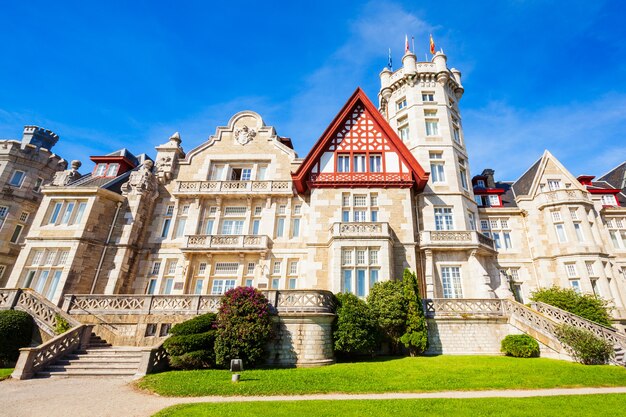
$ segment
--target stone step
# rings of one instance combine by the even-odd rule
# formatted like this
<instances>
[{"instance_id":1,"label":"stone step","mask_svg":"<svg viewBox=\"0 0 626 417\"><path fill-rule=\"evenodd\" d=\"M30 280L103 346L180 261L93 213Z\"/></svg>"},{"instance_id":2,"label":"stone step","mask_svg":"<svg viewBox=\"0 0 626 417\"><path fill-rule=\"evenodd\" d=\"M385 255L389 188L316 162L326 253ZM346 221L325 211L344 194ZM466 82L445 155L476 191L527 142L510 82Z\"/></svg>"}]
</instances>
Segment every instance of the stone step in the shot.
<instances>
[{"instance_id":1,"label":"stone step","mask_svg":"<svg viewBox=\"0 0 626 417\"><path fill-rule=\"evenodd\" d=\"M45 371L37 372L35 376L39 378L71 377L100 377L104 376L111 377L130 377L135 376L136 370L128 370L124 369L116 370L103 370L81 369L79 370L49 371Z\"/></svg>"},{"instance_id":2,"label":"stone step","mask_svg":"<svg viewBox=\"0 0 626 417\"><path fill-rule=\"evenodd\" d=\"M91 364L89 363L98 364L106 364L125 363L129 363L138 364L142 361L140 357L98 357L84 356L68 357L66 356L56 362L55 361L55 365L64 364L71 364L78 363Z\"/></svg>"},{"instance_id":3,"label":"stone step","mask_svg":"<svg viewBox=\"0 0 626 417\"><path fill-rule=\"evenodd\" d=\"M61 372L77 370L92 370L96 371L117 370L127 370L131 371L136 372L139 364L135 363L97 364L87 364L77 363L68 365L58 364L50 365L45 368L45 371L52 372Z\"/></svg>"}]
</instances>

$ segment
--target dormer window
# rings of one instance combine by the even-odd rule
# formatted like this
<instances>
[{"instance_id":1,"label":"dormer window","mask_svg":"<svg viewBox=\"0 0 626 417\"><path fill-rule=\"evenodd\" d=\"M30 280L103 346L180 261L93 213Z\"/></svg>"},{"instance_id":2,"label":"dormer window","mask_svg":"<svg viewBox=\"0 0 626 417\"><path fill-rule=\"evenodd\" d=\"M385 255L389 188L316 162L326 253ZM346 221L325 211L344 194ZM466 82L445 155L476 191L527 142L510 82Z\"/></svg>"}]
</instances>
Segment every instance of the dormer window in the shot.
<instances>
[{"instance_id":1,"label":"dormer window","mask_svg":"<svg viewBox=\"0 0 626 417\"><path fill-rule=\"evenodd\" d=\"M342 155L338 155L337 164L337 172L350 172L350 155L346 154Z\"/></svg>"},{"instance_id":2,"label":"dormer window","mask_svg":"<svg viewBox=\"0 0 626 417\"><path fill-rule=\"evenodd\" d=\"M484 180L477 180L477 187L484 188L485 188L485 184Z\"/></svg>"},{"instance_id":3,"label":"dormer window","mask_svg":"<svg viewBox=\"0 0 626 417\"><path fill-rule=\"evenodd\" d=\"M113 164L109 164L106 172L106 176L108 177L112 177L116 176L119 170L119 164L115 163L111 163Z\"/></svg>"},{"instance_id":4,"label":"dormer window","mask_svg":"<svg viewBox=\"0 0 626 417\"><path fill-rule=\"evenodd\" d=\"M251 177L251 168L232 168L231 173L230 180L235 181L250 181Z\"/></svg>"},{"instance_id":5,"label":"dormer window","mask_svg":"<svg viewBox=\"0 0 626 417\"><path fill-rule=\"evenodd\" d=\"M606 194L601 196L602 205L607 206L615 206L618 204L614 195Z\"/></svg>"},{"instance_id":6,"label":"dormer window","mask_svg":"<svg viewBox=\"0 0 626 417\"><path fill-rule=\"evenodd\" d=\"M562 188L561 181L559 180L548 180L548 186L550 191L554 191Z\"/></svg>"},{"instance_id":7,"label":"dormer window","mask_svg":"<svg viewBox=\"0 0 626 417\"><path fill-rule=\"evenodd\" d=\"M105 173L107 168L107 164L105 163L100 163L102 164L97 164L93 175L97 177L104 176Z\"/></svg>"}]
</instances>

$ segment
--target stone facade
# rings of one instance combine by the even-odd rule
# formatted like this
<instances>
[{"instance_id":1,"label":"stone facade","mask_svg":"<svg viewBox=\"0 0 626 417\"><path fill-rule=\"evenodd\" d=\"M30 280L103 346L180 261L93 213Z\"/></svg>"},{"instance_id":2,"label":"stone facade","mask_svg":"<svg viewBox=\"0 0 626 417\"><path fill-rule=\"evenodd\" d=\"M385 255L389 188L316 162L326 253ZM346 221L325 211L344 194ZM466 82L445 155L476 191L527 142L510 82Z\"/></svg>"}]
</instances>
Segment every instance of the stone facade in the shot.
<instances>
[{"instance_id":1,"label":"stone facade","mask_svg":"<svg viewBox=\"0 0 626 417\"><path fill-rule=\"evenodd\" d=\"M0 287L5 287L19 253L23 242L29 231L42 199L42 187L53 179L56 173L65 169L68 163L50 151L59 138L55 133L36 126L25 126L21 140L0 140Z\"/></svg>"}]
</instances>

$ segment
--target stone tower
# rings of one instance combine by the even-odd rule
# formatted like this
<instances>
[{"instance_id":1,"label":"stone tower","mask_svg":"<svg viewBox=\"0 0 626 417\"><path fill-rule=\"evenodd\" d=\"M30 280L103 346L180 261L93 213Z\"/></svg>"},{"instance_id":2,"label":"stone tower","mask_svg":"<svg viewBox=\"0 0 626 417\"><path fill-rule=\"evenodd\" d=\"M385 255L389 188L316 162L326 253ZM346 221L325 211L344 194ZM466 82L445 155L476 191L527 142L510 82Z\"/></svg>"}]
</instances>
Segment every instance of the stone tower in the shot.
<instances>
[{"instance_id":1,"label":"stone tower","mask_svg":"<svg viewBox=\"0 0 626 417\"><path fill-rule=\"evenodd\" d=\"M420 229L419 246L423 263L423 275L428 296L445 297L473 296L492 297L494 289L489 276L492 275L494 251L489 240L475 232L478 219L478 212L472 191L468 157L464 141L459 103L464 91L459 70L447 68L447 56L437 51L430 62L417 62L415 54L409 51L402 57L402 67L394 71L386 68L380 73L381 87L379 94L379 110L423 167L431 173L425 191L414 196ZM454 270L442 265L447 263L455 264Z\"/></svg>"}]
</instances>

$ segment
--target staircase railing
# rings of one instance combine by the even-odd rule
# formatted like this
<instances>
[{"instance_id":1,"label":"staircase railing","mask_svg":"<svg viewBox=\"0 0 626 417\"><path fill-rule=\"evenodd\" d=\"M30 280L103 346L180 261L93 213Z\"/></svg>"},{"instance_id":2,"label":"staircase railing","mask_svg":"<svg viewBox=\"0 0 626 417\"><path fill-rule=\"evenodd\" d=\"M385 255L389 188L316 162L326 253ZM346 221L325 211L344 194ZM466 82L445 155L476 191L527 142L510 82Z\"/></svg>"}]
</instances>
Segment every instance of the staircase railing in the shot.
<instances>
[{"instance_id":1,"label":"staircase railing","mask_svg":"<svg viewBox=\"0 0 626 417\"><path fill-rule=\"evenodd\" d=\"M164 341L155 346L142 349L142 358L136 374L134 375L137 377L144 376L148 374L158 372L167 369L169 362L169 356L163 345Z\"/></svg>"}]
</instances>

